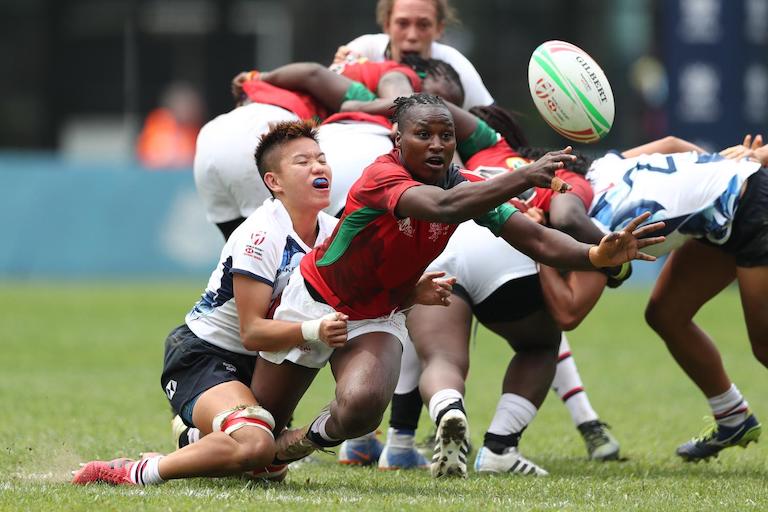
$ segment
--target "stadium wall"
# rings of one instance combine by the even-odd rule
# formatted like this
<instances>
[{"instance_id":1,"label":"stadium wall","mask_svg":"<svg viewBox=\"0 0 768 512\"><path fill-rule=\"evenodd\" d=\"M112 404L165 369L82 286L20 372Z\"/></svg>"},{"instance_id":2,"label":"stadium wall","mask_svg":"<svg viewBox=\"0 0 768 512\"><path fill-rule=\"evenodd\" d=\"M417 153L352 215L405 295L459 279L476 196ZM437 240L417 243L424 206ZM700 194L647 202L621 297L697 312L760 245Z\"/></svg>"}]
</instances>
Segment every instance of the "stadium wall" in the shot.
<instances>
[{"instance_id":1,"label":"stadium wall","mask_svg":"<svg viewBox=\"0 0 768 512\"><path fill-rule=\"evenodd\" d=\"M134 164L75 164L54 157L5 153L0 156L0 280L39 280L62 279L91 280L120 279L206 279L216 262L224 239L217 229L205 219L204 210L195 190L191 169L160 172L146 170ZM657 264L636 264L631 284L648 286L657 273Z\"/></svg>"}]
</instances>

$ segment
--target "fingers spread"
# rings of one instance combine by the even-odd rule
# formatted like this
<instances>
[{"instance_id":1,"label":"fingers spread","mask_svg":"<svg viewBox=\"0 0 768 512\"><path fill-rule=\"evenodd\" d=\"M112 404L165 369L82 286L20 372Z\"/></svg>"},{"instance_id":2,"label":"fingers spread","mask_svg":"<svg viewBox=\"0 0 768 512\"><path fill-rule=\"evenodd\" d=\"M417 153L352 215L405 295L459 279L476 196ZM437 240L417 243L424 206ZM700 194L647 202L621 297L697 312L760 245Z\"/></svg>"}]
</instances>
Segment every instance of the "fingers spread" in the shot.
<instances>
[{"instance_id":1,"label":"fingers spread","mask_svg":"<svg viewBox=\"0 0 768 512\"><path fill-rule=\"evenodd\" d=\"M637 241L638 248L642 248L647 246L661 243L665 241L667 237L661 236L658 237L644 238Z\"/></svg>"},{"instance_id":2,"label":"fingers spread","mask_svg":"<svg viewBox=\"0 0 768 512\"><path fill-rule=\"evenodd\" d=\"M653 232L663 228L666 224L662 221L661 221L643 226L633 231L632 233L635 237L640 238L644 236L645 234Z\"/></svg>"},{"instance_id":3,"label":"fingers spread","mask_svg":"<svg viewBox=\"0 0 768 512\"><path fill-rule=\"evenodd\" d=\"M644 221L650 217L651 213L647 211L641 214L635 218L627 224L623 231L634 232L637 227Z\"/></svg>"}]
</instances>

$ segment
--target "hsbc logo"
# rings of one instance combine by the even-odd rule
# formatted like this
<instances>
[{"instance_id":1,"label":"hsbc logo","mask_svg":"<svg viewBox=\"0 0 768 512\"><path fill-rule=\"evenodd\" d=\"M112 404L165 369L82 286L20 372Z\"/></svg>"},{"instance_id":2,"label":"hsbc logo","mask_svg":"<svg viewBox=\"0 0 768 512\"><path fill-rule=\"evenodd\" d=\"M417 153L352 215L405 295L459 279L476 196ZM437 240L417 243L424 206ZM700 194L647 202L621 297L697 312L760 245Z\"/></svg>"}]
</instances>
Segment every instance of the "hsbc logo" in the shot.
<instances>
[{"instance_id":1,"label":"hsbc logo","mask_svg":"<svg viewBox=\"0 0 768 512\"><path fill-rule=\"evenodd\" d=\"M545 99L549 97L553 94L555 90L553 85L549 82L544 80L544 78L540 78L536 83L534 90L536 96L542 99Z\"/></svg>"},{"instance_id":2,"label":"hsbc logo","mask_svg":"<svg viewBox=\"0 0 768 512\"><path fill-rule=\"evenodd\" d=\"M175 380L171 380L166 384L165 389L165 391L167 396L169 400L171 400L175 394L177 387L177 383Z\"/></svg>"}]
</instances>

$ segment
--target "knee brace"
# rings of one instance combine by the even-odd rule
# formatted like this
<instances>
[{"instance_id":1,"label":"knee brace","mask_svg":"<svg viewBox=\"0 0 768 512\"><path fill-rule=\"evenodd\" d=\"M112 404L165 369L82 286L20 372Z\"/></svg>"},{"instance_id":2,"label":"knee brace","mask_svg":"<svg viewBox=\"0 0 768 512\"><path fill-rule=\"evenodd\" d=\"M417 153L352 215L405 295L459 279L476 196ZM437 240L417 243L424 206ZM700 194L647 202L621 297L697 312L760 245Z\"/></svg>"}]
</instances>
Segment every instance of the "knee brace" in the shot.
<instances>
[{"instance_id":1,"label":"knee brace","mask_svg":"<svg viewBox=\"0 0 768 512\"><path fill-rule=\"evenodd\" d=\"M230 435L242 427L249 426L260 428L274 437L273 430L275 426L275 421L271 413L262 407L255 405L247 406L241 405L227 410L223 411L215 416L212 423L212 431L216 432L220 431Z\"/></svg>"}]
</instances>

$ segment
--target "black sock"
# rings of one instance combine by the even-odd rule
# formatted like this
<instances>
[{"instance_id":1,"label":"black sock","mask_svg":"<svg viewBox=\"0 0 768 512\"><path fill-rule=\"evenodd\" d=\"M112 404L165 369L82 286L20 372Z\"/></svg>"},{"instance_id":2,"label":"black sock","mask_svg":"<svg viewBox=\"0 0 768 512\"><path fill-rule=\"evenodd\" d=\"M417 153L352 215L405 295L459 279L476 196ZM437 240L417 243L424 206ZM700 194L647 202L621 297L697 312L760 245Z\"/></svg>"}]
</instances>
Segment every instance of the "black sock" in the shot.
<instances>
[{"instance_id":1,"label":"black sock","mask_svg":"<svg viewBox=\"0 0 768 512\"><path fill-rule=\"evenodd\" d=\"M418 387L413 390L404 394L394 394L392 399L390 419L389 424L391 428L398 430L410 430L414 431L417 429L423 403Z\"/></svg>"},{"instance_id":2,"label":"black sock","mask_svg":"<svg viewBox=\"0 0 768 512\"><path fill-rule=\"evenodd\" d=\"M484 440L484 446L494 453L499 455L503 454L506 449L512 447L517 447L523 432L504 435L495 434L488 432L485 433Z\"/></svg>"},{"instance_id":3,"label":"black sock","mask_svg":"<svg viewBox=\"0 0 768 512\"><path fill-rule=\"evenodd\" d=\"M190 444L189 439L189 433L190 427L187 427L179 436L177 442L178 440L178 448L182 448Z\"/></svg>"},{"instance_id":4,"label":"black sock","mask_svg":"<svg viewBox=\"0 0 768 512\"><path fill-rule=\"evenodd\" d=\"M466 412L463 406L463 402L461 400L457 400L446 407L439 412L436 419L436 425L439 425L441 420L445 413L451 410L459 410L466 414Z\"/></svg>"}]
</instances>

